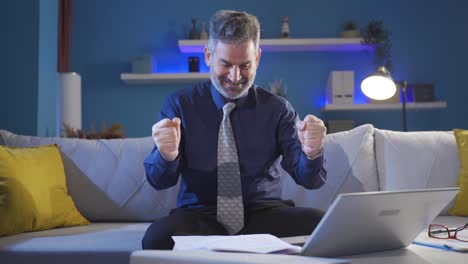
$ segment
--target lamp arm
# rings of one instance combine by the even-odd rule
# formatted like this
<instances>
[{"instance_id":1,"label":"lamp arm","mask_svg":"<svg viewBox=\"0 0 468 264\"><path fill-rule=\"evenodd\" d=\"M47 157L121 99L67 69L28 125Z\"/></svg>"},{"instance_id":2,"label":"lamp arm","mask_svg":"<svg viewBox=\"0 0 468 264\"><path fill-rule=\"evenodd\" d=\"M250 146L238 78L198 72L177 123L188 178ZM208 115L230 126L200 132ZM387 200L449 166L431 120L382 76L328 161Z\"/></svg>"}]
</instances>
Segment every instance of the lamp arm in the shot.
<instances>
[{"instance_id":1,"label":"lamp arm","mask_svg":"<svg viewBox=\"0 0 468 264\"><path fill-rule=\"evenodd\" d=\"M402 119L403 125L402 123L403 128L403 131L407 132L407 124L406 111L407 95L406 90L407 86L407 82L405 81L402 81L398 82L394 82L401 87L402 99Z\"/></svg>"},{"instance_id":2,"label":"lamp arm","mask_svg":"<svg viewBox=\"0 0 468 264\"><path fill-rule=\"evenodd\" d=\"M395 81L396 84L401 87L401 89L406 91L407 86L407 82L404 80L402 81Z\"/></svg>"}]
</instances>

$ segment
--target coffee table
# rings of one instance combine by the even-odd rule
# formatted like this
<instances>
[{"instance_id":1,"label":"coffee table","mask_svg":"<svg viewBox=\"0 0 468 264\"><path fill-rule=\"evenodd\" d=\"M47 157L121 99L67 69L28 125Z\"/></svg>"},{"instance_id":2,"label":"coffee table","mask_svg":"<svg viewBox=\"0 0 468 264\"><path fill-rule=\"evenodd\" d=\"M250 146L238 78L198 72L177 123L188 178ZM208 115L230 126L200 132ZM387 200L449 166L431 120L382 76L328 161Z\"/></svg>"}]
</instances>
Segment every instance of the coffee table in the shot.
<instances>
[{"instance_id":1,"label":"coffee table","mask_svg":"<svg viewBox=\"0 0 468 264\"><path fill-rule=\"evenodd\" d=\"M315 264L349 263L358 264L371 264L375 263L384 264L466 264L468 254L449 251L412 244L406 248L394 250L340 257L336 259L309 257L290 255L268 254L232 253L222 252L215 252L202 250L186 251L158 250L141 250L133 252L130 257L130 264L170 264L174 263L187 264L231 264L235 263L258 264ZM293 237L289 238L283 238L286 242L295 243L303 241L305 237ZM419 236L426 236L426 232L422 232Z\"/></svg>"},{"instance_id":2,"label":"coffee table","mask_svg":"<svg viewBox=\"0 0 468 264\"><path fill-rule=\"evenodd\" d=\"M134 251L131 255L130 260L130 264L224 264L276 264L339 264L343 263L364 264L372 264L376 263L383 264L441 264L445 263L458 264L462 264L466 263L467 254L452 252L444 252L444 254L440 254L439 250L411 244L408 248L396 250L349 256L338 259L319 258L289 255L261 254L214 252L200 250L196 251L147 250Z\"/></svg>"},{"instance_id":3,"label":"coffee table","mask_svg":"<svg viewBox=\"0 0 468 264\"><path fill-rule=\"evenodd\" d=\"M214 264L294 264L343 264L352 263L348 260L342 259L335 259L308 257L291 255L269 254L230 253L224 252L216 252L200 250L186 250L182 251L162 250L140 250L132 253L130 257L130 264Z\"/></svg>"}]
</instances>

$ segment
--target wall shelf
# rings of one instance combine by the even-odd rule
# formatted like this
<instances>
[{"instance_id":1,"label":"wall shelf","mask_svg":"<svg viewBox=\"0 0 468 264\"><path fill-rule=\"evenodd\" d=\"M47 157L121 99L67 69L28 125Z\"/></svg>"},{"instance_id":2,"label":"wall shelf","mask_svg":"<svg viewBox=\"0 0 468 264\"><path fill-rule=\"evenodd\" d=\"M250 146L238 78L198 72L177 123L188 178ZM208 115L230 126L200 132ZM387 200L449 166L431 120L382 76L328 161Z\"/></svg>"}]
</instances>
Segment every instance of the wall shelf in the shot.
<instances>
[{"instance_id":1,"label":"wall shelf","mask_svg":"<svg viewBox=\"0 0 468 264\"><path fill-rule=\"evenodd\" d=\"M402 110L402 104L395 104L393 103L387 104L369 103L367 104L347 104L349 105L344 104L340 105L336 104L330 104L325 106L321 111L341 111L364 110ZM438 101L436 102L412 102L406 104L407 110L414 109L441 109L447 107L447 102L443 101Z\"/></svg>"},{"instance_id":2,"label":"wall shelf","mask_svg":"<svg viewBox=\"0 0 468 264\"><path fill-rule=\"evenodd\" d=\"M289 38L284 39L260 39L260 46L264 52L285 52L308 51L360 51L372 49L372 46L361 44L361 38ZM204 51L204 48L207 42L206 40L179 40L178 42L179 50L183 53L200 53Z\"/></svg>"},{"instance_id":3,"label":"wall shelf","mask_svg":"<svg viewBox=\"0 0 468 264\"><path fill-rule=\"evenodd\" d=\"M361 44L361 38L288 38L284 39L261 39L260 44L263 52L285 52L308 51L359 51L372 49L371 46ZM146 74L126 73L120 75L121 80L130 85L145 84L188 83L209 80L209 73L150 73ZM179 48L182 53L203 53L207 40L179 40L178 43Z\"/></svg>"},{"instance_id":4,"label":"wall shelf","mask_svg":"<svg viewBox=\"0 0 468 264\"><path fill-rule=\"evenodd\" d=\"M127 73L122 73L120 76L121 80L128 84L158 84L167 83L165 84L172 83L189 83L202 81L211 79L209 73L151 73L147 74Z\"/></svg>"}]
</instances>

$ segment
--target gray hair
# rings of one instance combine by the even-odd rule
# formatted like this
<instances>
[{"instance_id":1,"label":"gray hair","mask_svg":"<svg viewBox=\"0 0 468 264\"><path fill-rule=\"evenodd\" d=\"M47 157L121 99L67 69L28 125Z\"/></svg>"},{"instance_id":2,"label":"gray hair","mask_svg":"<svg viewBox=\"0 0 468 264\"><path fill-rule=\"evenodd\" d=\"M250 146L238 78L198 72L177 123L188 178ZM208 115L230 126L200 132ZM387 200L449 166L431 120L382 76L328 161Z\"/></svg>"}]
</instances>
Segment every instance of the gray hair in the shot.
<instances>
[{"instance_id":1,"label":"gray hair","mask_svg":"<svg viewBox=\"0 0 468 264\"><path fill-rule=\"evenodd\" d=\"M253 15L243 12L231 10L221 10L216 12L210 20L209 31L208 49L213 53L218 42L220 41L233 44L241 44L251 40L254 42L256 51L258 51L260 36L260 24L257 18Z\"/></svg>"}]
</instances>

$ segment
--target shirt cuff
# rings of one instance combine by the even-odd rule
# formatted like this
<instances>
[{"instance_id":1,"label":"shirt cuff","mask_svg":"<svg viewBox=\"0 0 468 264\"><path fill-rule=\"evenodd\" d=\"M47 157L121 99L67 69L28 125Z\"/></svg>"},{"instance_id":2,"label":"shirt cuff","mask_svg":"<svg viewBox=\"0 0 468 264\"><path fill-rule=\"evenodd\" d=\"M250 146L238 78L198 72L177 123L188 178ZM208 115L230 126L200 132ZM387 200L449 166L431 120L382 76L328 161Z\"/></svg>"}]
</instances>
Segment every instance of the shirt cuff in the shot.
<instances>
[{"instance_id":1,"label":"shirt cuff","mask_svg":"<svg viewBox=\"0 0 468 264\"><path fill-rule=\"evenodd\" d=\"M308 155L304 152L303 152L306 158L310 160L314 160L322 156L323 156L323 148L321 148L320 151L315 154L311 156Z\"/></svg>"},{"instance_id":2,"label":"shirt cuff","mask_svg":"<svg viewBox=\"0 0 468 264\"><path fill-rule=\"evenodd\" d=\"M152 164L160 168L171 169L176 169L178 166L180 159L180 152L177 158L173 161L168 161L164 159L157 148L155 147L150 155L146 158L145 163L148 164Z\"/></svg>"},{"instance_id":3,"label":"shirt cuff","mask_svg":"<svg viewBox=\"0 0 468 264\"><path fill-rule=\"evenodd\" d=\"M306 170L313 170L319 167L323 166L324 160L324 156L322 152L322 155L319 155L313 159L308 158L306 154L304 152L301 158L301 163L303 167L308 169Z\"/></svg>"},{"instance_id":4,"label":"shirt cuff","mask_svg":"<svg viewBox=\"0 0 468 264\"><path fill-rule=\"evenodd\" d=\"M302 184L301 185L308 189L314 189L318 188L324 184L326 179L326 172L323 167L325 162L324 156L323 154L319 156L312 160L308 159L304 153L301 157L300 166L300 174Z\"/></svg>"}]
</instances>

